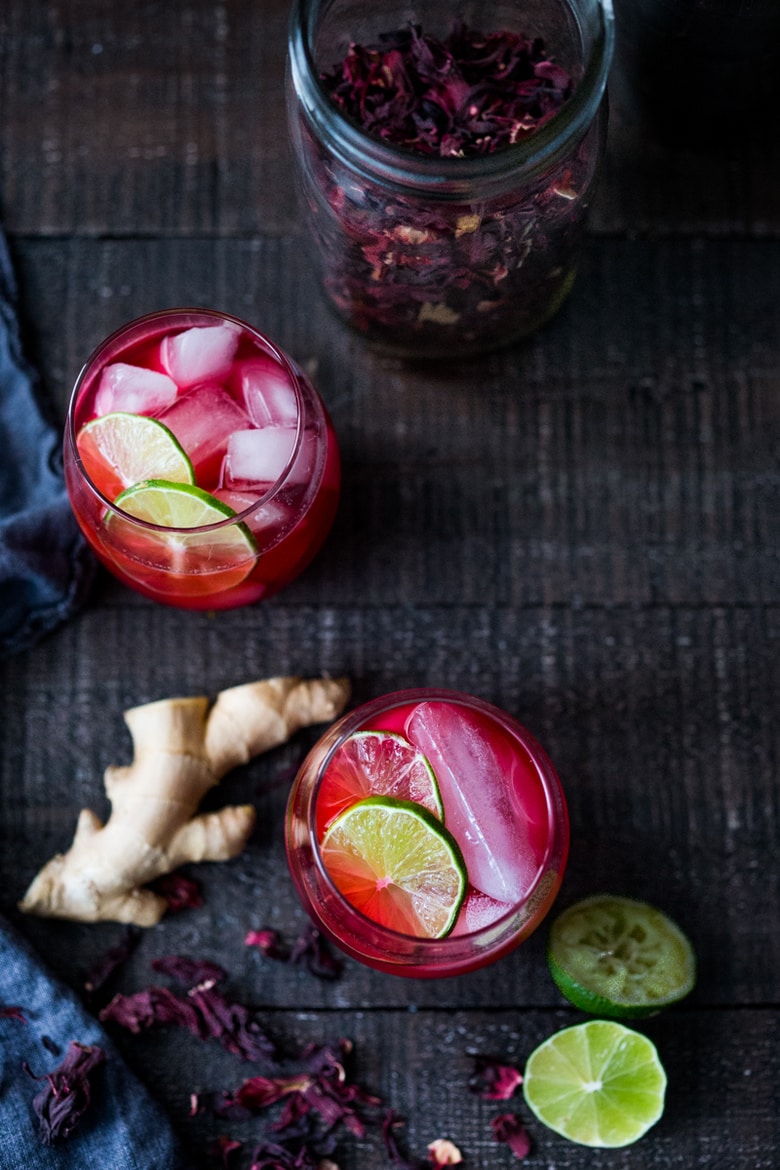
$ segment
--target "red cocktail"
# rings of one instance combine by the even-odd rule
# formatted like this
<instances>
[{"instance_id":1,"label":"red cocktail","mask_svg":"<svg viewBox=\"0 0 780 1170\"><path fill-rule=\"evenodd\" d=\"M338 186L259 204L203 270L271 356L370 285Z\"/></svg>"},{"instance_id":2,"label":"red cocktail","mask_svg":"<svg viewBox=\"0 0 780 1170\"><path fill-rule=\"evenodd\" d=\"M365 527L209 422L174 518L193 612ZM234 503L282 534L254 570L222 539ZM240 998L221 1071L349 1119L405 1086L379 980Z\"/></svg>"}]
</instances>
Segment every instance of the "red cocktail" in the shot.
<instances>
[{"instance_id":1,"label":"red cocktail","mask_svg":"<svg viewBox=\"0 0 780 1170\"><path fill-rule=\"evenodd\" d=\"M125 584L158 601L192 609L221 609L254 602L284 587L304 569L323 543L335 516L340 484L340 459L333 427L315 389L299 368L264 336L237 318L208 310L174 309L139 318L110 336L90 357L76 381L69 409L64 448L65 481L76 518L100 561Z\"/></svg>"},{"instance_id":2,"label":"red cocktail","mask_svg":"<svg viewBox=\"0 0 780 1170\"><path fill-rule=\"evenodd\" d=\"M524 728L500 710L476 698L447 690L402 691L374 701L343 717L320 740L302 766L289 798L286 827L287 858L298 893L315 924L350 955L378 969L406 976L437 977L475 970L511 950L531 933L547 913L559 889L568 852L569 822L560 782L546 754Z\"/></svg>"}]
</instances>

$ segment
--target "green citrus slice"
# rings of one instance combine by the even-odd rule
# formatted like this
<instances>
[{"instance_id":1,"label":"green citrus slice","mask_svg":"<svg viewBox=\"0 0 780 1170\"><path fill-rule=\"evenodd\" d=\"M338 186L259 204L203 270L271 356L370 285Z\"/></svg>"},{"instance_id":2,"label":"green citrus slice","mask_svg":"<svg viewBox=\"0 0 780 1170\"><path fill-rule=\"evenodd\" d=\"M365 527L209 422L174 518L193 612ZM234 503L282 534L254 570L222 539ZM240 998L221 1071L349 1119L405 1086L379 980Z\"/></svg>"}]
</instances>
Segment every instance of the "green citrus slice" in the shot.
<instances>
[{"instance_id":1,"label":"green citrus slice","mask_svg":"<svg viewBox=\"0 0 780 1170\"><path fill-rule=\"evenodd\" d=\"M132 486L118 496L114 506L122 511L108 513L105 523L110 544L118 546L123 554L167 572L193 577L199 574L208 575L210 590L231 588L250 573L257 557L257 546L251 531L241 522L210 528L205 526L217 524L237 515L233 509L197 486L160 480L148 480ZM159 527L153 528L135 526L127 517L133 517Z\"/></svg>"},{"instance_id":2,"label":"green citrus slice","mask_svg":"<svg viewBox=\"0 0 780 1170\"><path fill-rule=\"evenodd\" d=\"M388 797L375 796L358 801L345 810L329 827L321 843L321 856L333 882L348 901L365 915L386 928L415 937L439 938L445 936L454 925L464 897L467 883L466 869L457 843L436 817L420 804Z\"/></svg>"},{"instance_id":3,"label":"green citrus slice","mask_svg":"<svg viewBox=\"0 0 780 1170\"><path fill-rule=\"evenodd\" d=\"M544 1125L572 1141L590 1147L622 1147L637 1141L663 1115L666 1084L666 1075L654 1045L644 1036L613 1020L591 1020L558 1032L542 1043L529 1057L524 1071L523 1092L528 1107Z\"/></svg>"},{"instance_id":4,"label":"green citrus slice","mask_svg":"<svg viewBox=\"0 0 780 1170\"><path fill-rule=\"evenodd\" d=\"M121 491L136 483L154 478L181 483L195 483L195 478L191 461L171 431L162 422L140 415L122 412L113 412L91 421L80 430L76 440L79 454L89 477L107 497L113 500Z\"/></svg>"},{"instance_id":5,"label":"green citrus slice","mask_svg":"<svg viewBox=\"0 0 780 1170\"><path fill-rule=\"evenodd\" d=\"M424 806L440 820L445 820L437 779L427 758L401 735L385 731L363 730L350 735L333 754L321 781L317 796L317 832L320 837L327 825L348 806L371 795L381 795L413 801Z\"/></svg>"},{"instance_id":6,"label":"green citrus slice","mask_svg":"<svg viewBox=\"0 0 780 1170\"><path fill-rule=\"evenodd\" d=\"M674 922L661 911L644 902L612 895L597 895L576 903L555 919L551 926L548 947L548 962L551 974L561 993L578 1008L595 1015L619 1018L638 1018L652 1014L684 997L694 987L696 966L693 949L688 939Z\"/></svg>"}]
</instances>

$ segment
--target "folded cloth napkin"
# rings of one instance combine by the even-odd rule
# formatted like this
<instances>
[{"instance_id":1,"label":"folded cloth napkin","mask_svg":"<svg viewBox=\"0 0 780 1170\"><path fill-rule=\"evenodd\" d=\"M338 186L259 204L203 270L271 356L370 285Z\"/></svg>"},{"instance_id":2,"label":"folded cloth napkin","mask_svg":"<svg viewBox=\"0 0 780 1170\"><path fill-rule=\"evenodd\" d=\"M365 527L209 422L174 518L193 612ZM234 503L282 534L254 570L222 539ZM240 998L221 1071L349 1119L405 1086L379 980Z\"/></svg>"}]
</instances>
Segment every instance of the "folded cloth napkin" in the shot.
<instances>
[{"instance_id":1,"label":"folded cloth napkin","mask_svg":"<svg viewBox=\"0 0 780 1170\"><path fill-rule=\"evenodd\" d=\"M186 1170L187 1164L165 1116L131 1072L96 1019L88 1013L74 994L50 975L28 945L8 923L0 920L0 1170ZM84 1046L100 1046L106 1058L94 1072L91 1102L71 1134L61 1141L45 1145L32 1101L46 1084L45 1075L54 1071L64 1059L73 1040ZM8 1008L19 1008L18 1014L8 1014Z\"/></svg>"},{"instance_id":2,"label":"folded cloth napkin","mask_svg":"<svg viewBox=\"0 0 780 1170\"><path fill-rule=\"evenodd\" d=\"M84 600L94 573L94 560L80 533L66 497L60 459L61 437L57 427L42 414L37 375L23 355L17 317L17 288L5 237L0 229L0 657L24 650L68 617Z\"/></svg>"}]
</instances>

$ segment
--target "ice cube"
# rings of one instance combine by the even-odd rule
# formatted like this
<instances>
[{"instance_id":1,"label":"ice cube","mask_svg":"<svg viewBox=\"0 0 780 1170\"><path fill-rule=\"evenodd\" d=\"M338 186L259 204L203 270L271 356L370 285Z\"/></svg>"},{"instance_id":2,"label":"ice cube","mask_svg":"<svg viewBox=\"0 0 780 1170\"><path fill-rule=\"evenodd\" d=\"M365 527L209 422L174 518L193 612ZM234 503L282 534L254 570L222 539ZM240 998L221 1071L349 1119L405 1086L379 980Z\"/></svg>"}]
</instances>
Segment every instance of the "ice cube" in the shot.
<instances>
[{"instance_id":1,"label":"ice cube","mask_svg":"<svg viewBox=\"0 0 780 1170\"><path fill-rule=\"evenodd\" d=\"M298 400L290 380L283 368L269 354L239 363L237 371L238 384L249 416L258 428L269 424L295 426L298 415Z\"/></svg>"},{"instance_id":2,"label":"ice cube","mask_svg":"<svg viewBox=\"0 0 780 1170\"><path fill-rule=\"evenodd\" d=\"M276 500L270 500L243 517L243 522L247 524L254 534L267 540L272 529L281 529L289 524L291 517L290 509ZM237 513L242 513L257 503L258 493L242 492L222 487L215 490L213 494Z\"/></svg>"},{"instance_id":3,"label":"ice cube","mask_svg":"<svg viewBox=\"0 0 780 1170\"><path fill-rule=\"evenodd\" d=\"M160 359L163 366L180 388L187 388L202 382L221 380L227 376L240 339L238 327L226 322L212 326L196 326L175 334L170 334L163 338L160 347Z\"/></svg>"},{"instance_id":4,"label":"ice cube","mask_svg":"<svg viewBox=\"0 0 780 1170\"><path fill-rule=\"evenodd\" d=\"M506 772L512 767L513 759L499 733L464 708L451 703L431 701L418 704L406 722L406 735L428 758L439 783L445 814L445 822L461 848L471 885L494 900L514 904L522 900L529 890L537 869L536 855L530 845L526 821L512 797L513 777Z\"/></svg>"},{"instance_id":5,"label":"ice cube","mask_svg":"<svg viewBox=\"0 0 780 1170\"><path fill-rule=\"evenodd\" d=\"M230 438L224 470L224 483L228 488L254 484L271 486L284 472L294 447L296 432L295 427L267 426L248 430L237 430Z\"/></svg>"},{"instance_id":6,"label":"ice cube","mask_svg":"<svg viewBox=\"0 0 780 1170\"><path fill-rule=\"evenodd\" d=\"M244 429L249 421L246 414L234 399L221 386L203 385L195 388L180 396L175 403L162 414L161 419L172 431L192 461L197 483L208 490L217 483L223 459L227 451L229 437L234 431Z\"/></svg>"},{"instance_id":7,"label":"ice cube","mask_svg":"<svg viewBox=\"0 0 780 1170\"><path fill-rule=\"evenodd\" d=\"M511 905L496 900L477 890L469 890L464 901L453 931L453 935L465 934L480 931L491 925L512 909Z\"/></svg>"},{"instance_id":8,"label":"ice cube","mask_svg":"<svg viewBox=\"0 0 780 1170\"><path fill-rule=\"evenodd\" d=\"M175 400L178 391L176 383L165 374L126 363L118 362L106 366L102 372L95 400L95 411L98 417L118 410L134 414L157 415Z\"/></svg>"}]
</instances>

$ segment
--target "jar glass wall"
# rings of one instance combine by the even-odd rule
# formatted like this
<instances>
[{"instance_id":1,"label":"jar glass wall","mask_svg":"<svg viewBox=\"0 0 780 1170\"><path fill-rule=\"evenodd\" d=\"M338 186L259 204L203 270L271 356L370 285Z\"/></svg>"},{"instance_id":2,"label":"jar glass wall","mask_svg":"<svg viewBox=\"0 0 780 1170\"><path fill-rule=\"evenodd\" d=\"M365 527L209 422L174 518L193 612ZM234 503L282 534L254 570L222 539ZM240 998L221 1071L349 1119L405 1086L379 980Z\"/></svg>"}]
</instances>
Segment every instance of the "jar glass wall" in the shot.
<instances>
[{"instance_id":1,"label":"jar glass wall","mask_svg":"<svg viewBox=\"0 0 780 1170\"><path fill-rule=\"evenodd\" d=\"M532 333L555 314L573 285L586 217L602 157L606 131L605 86L613 48L613 24L610 0L532 0L528 2L451 3L440 0L364 5L348 0L295 0L291 19L288 70L288 111L308 238L319 279L332 308L360 334L388 350L412 356L452 357L487 350ZM384 34L415 25L435 38L445 38L458 21L485 34L506 31L543 41L547 55L571 77L571 92L560 108L523 139L478 155L436 157L374 137L336 107L321 78L347 55L351 44L376 45Z\"/></svg>"}]
</instances>

